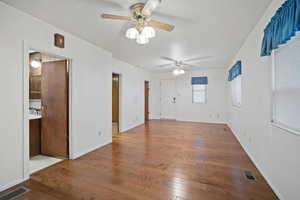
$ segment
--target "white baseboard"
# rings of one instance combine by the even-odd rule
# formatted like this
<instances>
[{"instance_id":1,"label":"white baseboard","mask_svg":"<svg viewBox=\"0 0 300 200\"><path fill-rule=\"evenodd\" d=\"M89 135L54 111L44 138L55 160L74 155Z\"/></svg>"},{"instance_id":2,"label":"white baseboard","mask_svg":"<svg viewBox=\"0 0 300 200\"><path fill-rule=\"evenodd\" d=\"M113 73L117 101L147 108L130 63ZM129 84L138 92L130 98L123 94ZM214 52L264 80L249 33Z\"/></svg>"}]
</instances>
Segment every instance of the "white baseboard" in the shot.
<instances>
[{"instance_id":1,"label":"white baseboard","mask_svg":"<svg viewBox=\"0 0 300 200\"><path fill-rule=\"evenodd\" d=\"M176 119L176 121L187 122L203 123L212 124L227 124L227 122L223 121L225 122L221 121L216 121L210 120L212 121L208 121L202 120L204 121L196 120L182 119L178 118L180 119Z\"/></svg>"},{"instance_id":2,"label":"white baseboard","mask_svg":"<svg viewBox=\"0 0 300 200\"><path fill-rule=\"evenodd\" d=\"M91 147L85 150L78 153L74 153L76 154L72 157L72 159L76 159L93 151L95 151L95 150L100 148L104 146L112 143L112 140L105 142L101 144L97 145L93 147Z\"/></svg>"},{"instance_id":3,"label":"white baseboard","mask_svg":"<svg viewBox=\"0 0 300 200\"><path fill-rule=\"evenodd\" d=\"M12 187L22 183L28 180L29 179L18 179L8 184L1 186L0 187L0 192L2 192Z\"/></svg>"},{"instance_id":4,"label":"white baseboard","mask_svg":"<svg viewBox=\"0 0 300 200\"><path fill-rule=\"evenodd\" d=\"M144 124L144 121L133 125L129 127L124 128L121 130L119 131L122 133L130 130Z\"/></svg>"},{"instance_id":5,"label":"white baseboard","mask_svg":"<svg viewBox=\"0 0 300 200\"><path fill-rule=\"evenodd\" d=\"M245 145L242 143L240 138L236 133L236 132L230 123L227 124L229 128L230 128L234 135L241 145L242 147L249 157L254 164L262 175L273 190L277 196L280 200L284 200L283 196L281 194L278 189L273 185L271 181L263 170L258 163L259 162L256 162L254 158L251 154L247 149Z\"/></svg>"}]
</instances>

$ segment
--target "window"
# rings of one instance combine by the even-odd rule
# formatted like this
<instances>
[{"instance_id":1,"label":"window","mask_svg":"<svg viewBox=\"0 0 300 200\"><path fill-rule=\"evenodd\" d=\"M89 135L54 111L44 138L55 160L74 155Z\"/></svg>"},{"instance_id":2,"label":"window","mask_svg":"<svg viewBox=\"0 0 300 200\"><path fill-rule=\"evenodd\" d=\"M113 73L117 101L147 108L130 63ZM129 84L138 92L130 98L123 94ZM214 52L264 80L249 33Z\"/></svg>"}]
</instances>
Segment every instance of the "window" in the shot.
<instances>
[{"instance_id":1,"label":"window","mask_svg":"<svg viewBox=\"0 0 300 200\"><path fill-rule=\"evenodd\" d=\"M193 99L193 103L200 103L205 104L207 101L207 90L208 78L206 77L192 77L192 87Z\"/></svg>"},{"instance_id":2,"label":"window","mask_svg":"<svg viewBox=\"0 0 300 200\"><path fill-rule=\"evenodd\" d=\"M239 61L230 69L229 74L228 80L230 81L231 93L232 105L238 107L240 107L242 102L242 82L241 78L242 70L242 65L241 61Z\"/></svg>"},{"instance_id":3,"label":"window","mask_svg":"<svg viewBox=\"0 0 300 200\"><path fill-rule=\"evenodd\" d=\"M273 117L272 121L276 124L293 131L295 131L300 134L300 37L299 35L295 38L294 38L285 45L274 51L273 76L273 91L272 89L273 97L272 101L273 103Z\"/></svg>"},{"instance_id":4,"label":"window","mask_svg":"<svg viewBox=\"0 0 300 200\"><path fill-rule=\"evenodd\" d=\"M204 104L206 103L206 99L207 85L195 85L191 86L193 87L193 103L200 103Z\"/></svg>"},{"instance_id":5,"label":"window","mask_svg":"<svg viewBox=\"0 0 300 200\"><path fill-rule=\"evenodd\" d=\"M240 107L241 105L242 96L241 85L241 76L236 77L234 80L232 80L230 84L231 90L232 101L232 105L235 106Z\"/></svg>"}]
</instances>

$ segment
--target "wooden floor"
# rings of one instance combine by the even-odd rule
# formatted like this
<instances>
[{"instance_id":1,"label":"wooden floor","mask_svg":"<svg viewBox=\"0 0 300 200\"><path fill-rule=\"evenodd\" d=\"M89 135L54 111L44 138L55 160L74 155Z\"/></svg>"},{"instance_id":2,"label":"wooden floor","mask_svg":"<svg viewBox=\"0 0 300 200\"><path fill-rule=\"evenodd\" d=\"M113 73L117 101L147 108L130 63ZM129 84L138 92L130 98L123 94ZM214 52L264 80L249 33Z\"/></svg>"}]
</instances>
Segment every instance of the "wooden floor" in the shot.
<instances>
[{"instance_id":1,"label":"wooden floor","mask_svg":"<svg viewBox=\"0 0 300 200\"><path fill-rule=\"evenodd\" d=\"M119 127L117 122L112 122L112 134L115 135L113 134L118 134L119 132Z\"/></svg>"},{"instance_id":2,"label":"wooden floor","mask_svg":"<svg viewBox=\"0 0 300 200\"><path fill-rule=\"evenodd\" d=\"M166 121L151 121L147 124L136 128L124 134L118 134L113 137L113 143L95 151L74 161L65 161L43 170L34 174L25 185L32 190L18 200L126 200L130 199L141 200L238 200L278 199L261 175L254 166L240 145L226 125L220 125ZM244 170L251 170L257 178L256 182L247 180L243 175Z\"/></svg>"}]
</instances>

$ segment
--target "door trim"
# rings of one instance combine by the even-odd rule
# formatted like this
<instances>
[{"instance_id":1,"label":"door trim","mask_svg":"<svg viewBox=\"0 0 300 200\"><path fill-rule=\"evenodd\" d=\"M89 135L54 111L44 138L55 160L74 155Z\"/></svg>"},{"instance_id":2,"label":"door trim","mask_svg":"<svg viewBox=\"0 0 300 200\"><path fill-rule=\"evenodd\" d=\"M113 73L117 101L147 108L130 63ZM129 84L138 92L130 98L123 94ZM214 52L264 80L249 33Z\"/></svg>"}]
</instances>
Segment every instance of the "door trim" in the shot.
<instances>
[{"instance_id":1,"label":"door trim","mask_svg":"<svg viewBox=\"0 0 300 200\"><path fill-rule=\"evenodd\" d=\"M69 116L69 123L68 121L69 127L69 159L75 159L73 148L74 140L72 132L73 123L72 114L72 107L73 109L72 98L72 58L65 57L64 55L60 55L54 52L53 53L53 48L38 47L30 44L23 40L23 92L22 102L23 104L23 121L22 125L23 135L23 180L28 180L30 176L29 165L30 156L29 155L29 120L28 118L29 110L29 56L30 50L34 50L61 58L68 60L69 88L68 94L69 98L69 108L68 112Z\"/></svg>"},{"instance_id":2,"label":"door trim","mask_svg":"<svg viewBox=\"0 0 300 200\"><path fill-rule=\"evenodd\" d=\"M113 93L114 80L114 76L117 76L118 81L117 86L117 106L116 104L117 108L116 110L117 112L117 117L116 121L117 119L118 129L118 133L120 133L120 74L116 73L112 73L112 116L114 116L113 101L114 103L113 97L114 91ZM112 117L112 121L114 124L114 117Z\"/></svg>"},{"instance_id":3,"label":"door trim","mask_svg":"<svg viewBox=\"0 0 300 200\"><path fill-rule=\"evenodd\" d=\"M122 105L123 99L122 100L123 94L122 95L123 89L123 77L122 73L118 72L112 71L112 75L115 74L117 74L119 77L119 114L118 125L119 133L122 133L123 132L122 121L122 116L123 112L122 109L123 109ZM111 83L111 92L112 90L112 81L110 81ZM111 102L111 108L112 106L112 100ZM112 116L111 114L111 118L112 120ZM111 131L112 133L112 130Z\"/></svg>"},{"instance_id":4,"label":"door trim","mask_svg":"<svg viewBox=\"0 0 300 200\"><path fill-rule=\"evenodd\" d=\"M144 119L145 123L150 120L149 104L150 94L150 81L145 80L144 83ZM147 97L147 100L146 99ZM147 102L147 105L146 103Z\"/></svg>"}]
</instances>

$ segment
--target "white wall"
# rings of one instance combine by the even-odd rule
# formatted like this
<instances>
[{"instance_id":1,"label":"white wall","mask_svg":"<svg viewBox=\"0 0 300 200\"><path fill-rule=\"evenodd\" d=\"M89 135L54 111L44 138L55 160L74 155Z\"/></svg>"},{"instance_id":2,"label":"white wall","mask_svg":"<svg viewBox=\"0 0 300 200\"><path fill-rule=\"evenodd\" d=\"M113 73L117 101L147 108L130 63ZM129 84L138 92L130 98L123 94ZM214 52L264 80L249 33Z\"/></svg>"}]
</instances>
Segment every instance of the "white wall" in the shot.
<instances>
[{"instance_id":1,"label":"white wall","mask_svg":"<svg viewBox=\"0 0 300 200\"><path fill-rule=\"evenodd\" d=\"M112 141L111 131L112 111L111 107L112 105L112 71L122 73L124 85L123 88L123 110L124 116L122 116L123 128L125 130L139 124L143 123L143 102L138 95L143 94L143 77L148 76L148 73L113 59L111 53L104 50L41 21L33 17L0 2L0 92L1 90L0 115L0 191L20 182L25 178L23 171L23 92L24 85L23 76L24 49L23 42L38 50L72 59L72 68L71 73L72 87L71 96L72 100L71 115L72 125L71 129L72 145L73 151L71 156L75 158L104 145ZM60 33L65 35L66 45L65 49L58 49L53 46L53 37L54 33ZM124 114L132 113L128 117ZM100 130L103 135L98 135Z\"/></svg>"},{"instance_id":2,"label":"white wall","mask_svg":"<svg viewBox=\"0 0 300 200\"><path fill-rule=\"evenodd\" d=\"M242 107L239 109L233 108L229 103L229 122L230 126L241 143L255 163L281 199L288 200L300 200L300 155L300 136L295 135L270 125L271 115L271 57L260 58L261 43L263 35L263 31L266 25L284 1L285 0L274 0L262 18L250 34L242 47L236 56L234 62L241 59L243 64L242 85Z\"/></svg>"},{"instance_id":3,"label":"white wall","mask_svg":"<svg viewBox=\"0 0 300 200\"><path fill-rule=\"evenodd\" d=\"M146 72L146 71L121 61L115 60L112 71L115 73L120 74L120 100L121 104L120 109L120 131L123 132L144 123L144 107L145 103L144 88L144 84L145 80L150 81L151 77L150 73ZM149 107L151 108L151 104ZM151 103L151 98L150 101Z\"/></svg>"},{"instance_id":4,"label":"white wall","mask_svg":"<svg viewBox=\"0 0 300 200\"><path fill-rule=\"evenodd\" d=\"M160 81L164 79L175 79L177 88L177 102L176 104L177 108L176 119L180 121L206 122L211 123L227 123L227 81L224 75L226 72L226 70L221 68L222 69L215 69L197 70L188 72L184 75L176 77L171 73L157 74L155 82L156 82L156 90L160 93ZM207 104L196 104L192 103L192 92L191 77L197 77L200 76L208 76L207 97ZM159 117L160 110L160 106L151 112L156 112L155 115ZM160 104L160 94L155 97L159 98L156 102L156 104Z\"/></svg>"}]
</instances>

